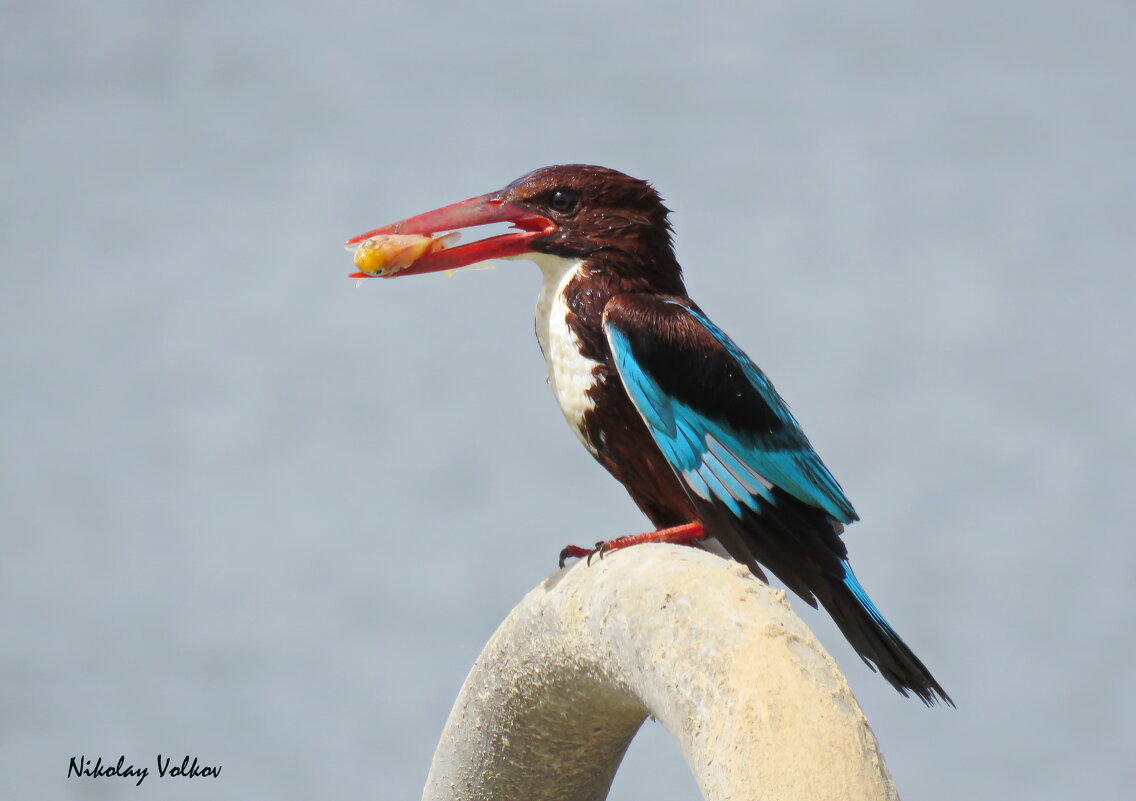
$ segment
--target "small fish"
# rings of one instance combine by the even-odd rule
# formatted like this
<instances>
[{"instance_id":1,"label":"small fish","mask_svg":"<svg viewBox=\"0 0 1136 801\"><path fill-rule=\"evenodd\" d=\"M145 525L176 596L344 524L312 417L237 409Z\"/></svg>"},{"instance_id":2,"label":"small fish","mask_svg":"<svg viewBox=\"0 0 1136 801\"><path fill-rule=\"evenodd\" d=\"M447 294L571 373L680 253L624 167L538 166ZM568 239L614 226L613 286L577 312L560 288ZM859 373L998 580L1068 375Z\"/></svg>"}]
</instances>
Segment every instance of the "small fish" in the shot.
<instances>
[{"instance_id":1,"label":"small fish","mask_svg":"<svg viewBox=\"0 0 1136 801\"><path fill-rule=\"evenodd\" d=\"M460 232L451 232L441 236L419 235L377 235L364 240L354 247L348 246L348 250L354 252L354 263L364 275L376 277L389 277L407 268L426 255L451 246L460 239Z\"/></svg>"}]
</instances>

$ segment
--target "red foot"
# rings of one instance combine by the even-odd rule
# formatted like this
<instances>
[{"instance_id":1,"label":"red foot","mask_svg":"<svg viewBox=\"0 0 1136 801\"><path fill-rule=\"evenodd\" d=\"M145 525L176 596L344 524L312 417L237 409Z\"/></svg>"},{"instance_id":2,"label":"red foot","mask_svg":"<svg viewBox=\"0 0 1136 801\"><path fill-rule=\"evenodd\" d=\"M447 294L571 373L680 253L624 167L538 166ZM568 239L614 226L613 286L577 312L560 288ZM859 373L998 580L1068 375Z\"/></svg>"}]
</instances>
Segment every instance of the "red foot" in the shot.
<instances>
[{"instance_id":1,"label":"red foot","mask_svg":"<svg viewBox=\"0 0 1136 801\"><path fill-rule=\"evenodd\" d=\"M567 546L560 552L559 565L563 568L568 558L587 558L589 565L593 557L603 558L608 552L647 542L658 542L684 544L689 544L697 540L704 539L707 535L701 523L693 522L686 524L644 533L621 537L608 541L599 541L593 549L587 549L572 545Z\"/></svg>"}]
</instances>

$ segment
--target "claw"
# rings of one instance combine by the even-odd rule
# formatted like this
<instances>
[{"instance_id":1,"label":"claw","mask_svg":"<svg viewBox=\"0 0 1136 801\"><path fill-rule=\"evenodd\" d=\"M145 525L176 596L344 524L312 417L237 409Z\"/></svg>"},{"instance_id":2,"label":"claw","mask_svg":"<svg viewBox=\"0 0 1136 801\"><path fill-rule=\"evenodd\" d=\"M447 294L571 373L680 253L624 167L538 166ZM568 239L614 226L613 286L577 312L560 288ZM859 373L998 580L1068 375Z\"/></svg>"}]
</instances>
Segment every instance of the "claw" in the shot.
<instances>
[{"instance_id":1,"label":"claw","mask_svg":"<svg viewBox=\"0 0 1136 801\"><path fill-rule=\"evenodd\" d=\"M591 551L574 545L568 545L560 551L559 560L559 567L564 569L567 559L572 558L581 558L590 556Z\"/></svg>"}]
</instances>

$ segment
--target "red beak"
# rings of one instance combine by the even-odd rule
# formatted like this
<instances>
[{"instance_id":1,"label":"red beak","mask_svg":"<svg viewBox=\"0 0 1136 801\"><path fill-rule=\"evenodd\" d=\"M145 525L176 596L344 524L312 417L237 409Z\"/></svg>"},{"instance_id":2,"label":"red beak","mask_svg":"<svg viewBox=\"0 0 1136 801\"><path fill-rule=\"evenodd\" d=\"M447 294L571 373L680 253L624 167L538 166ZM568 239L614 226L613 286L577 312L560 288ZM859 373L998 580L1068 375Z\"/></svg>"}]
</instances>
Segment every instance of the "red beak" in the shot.
<instances>
[{"instance_id":1,"label":"red beak","mask_svg":"<svg viewBox=\"0 0 1136 801\"><path fill-rule=\"evenodd\" d=\"M509 222L520 231L495 236L427 254L408 267L392 275L405 276L458 268L489 259L511 257L531 251L530 242L556 230L556 225L550 220L518 204L504 200L500 191L466 200L375 229L348 240L345 244L351 247L375 235L404 234L432 235L456 229L501 222ZM369 277L362 273L355 273L351 277Z\"/></svg>"}]
</instances>

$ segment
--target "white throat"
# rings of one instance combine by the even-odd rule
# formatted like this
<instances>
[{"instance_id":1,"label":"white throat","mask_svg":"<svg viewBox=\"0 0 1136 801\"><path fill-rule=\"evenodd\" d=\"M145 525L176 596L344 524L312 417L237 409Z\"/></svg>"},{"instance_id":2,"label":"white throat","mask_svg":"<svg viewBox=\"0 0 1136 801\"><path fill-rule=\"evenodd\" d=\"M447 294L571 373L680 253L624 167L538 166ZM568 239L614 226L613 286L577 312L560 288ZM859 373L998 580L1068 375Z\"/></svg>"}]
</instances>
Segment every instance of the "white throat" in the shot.
<instances>
[{"instance_id":1,"label":"white throat","mask_svg":"<svg viewBox=\"0 0 1136 801\"><path fill-rule=\"evenodd\" d=\"M567 421L582 443L594 454L594 449L583 433L582 424L585 413L594 407L594 402L586 393L595 385L594 369L599 363L585 357L580 353L580 342L567 324L568 307L565 297L565 290L571 281L579 275L584 260L560 257L547 254L532 253L524 254L541 268L543 279L536 305L535 324L536 334L547 365L549 382L558 403Z\"/></svg>"}]
</instances>

